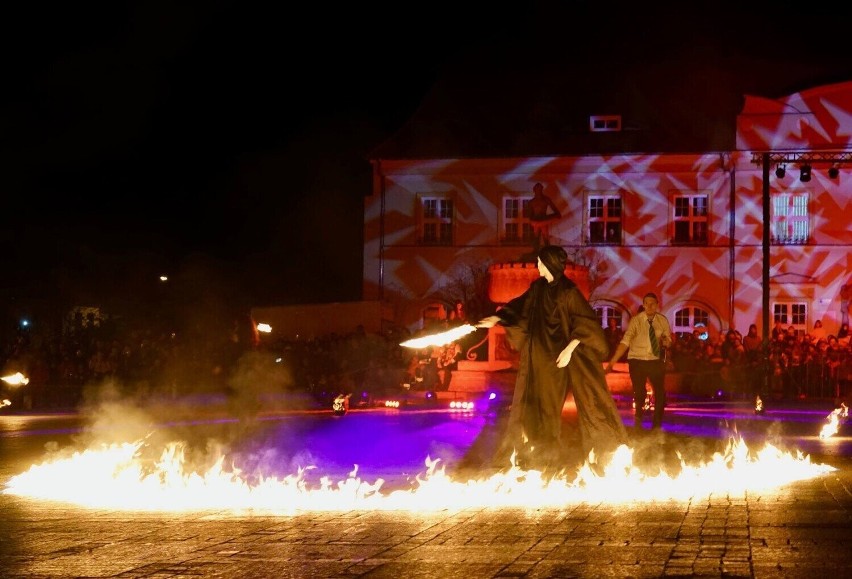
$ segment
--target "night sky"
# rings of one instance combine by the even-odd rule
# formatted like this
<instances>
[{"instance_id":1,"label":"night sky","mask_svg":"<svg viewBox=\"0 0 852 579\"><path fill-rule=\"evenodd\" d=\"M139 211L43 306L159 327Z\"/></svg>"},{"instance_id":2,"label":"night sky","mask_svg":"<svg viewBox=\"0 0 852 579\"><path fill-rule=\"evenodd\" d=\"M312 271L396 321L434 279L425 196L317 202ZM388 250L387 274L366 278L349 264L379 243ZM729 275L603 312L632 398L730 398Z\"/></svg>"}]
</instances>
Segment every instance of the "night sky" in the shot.
<instances>
[{"instance_id":1,"label":"night sky","mask_svg":"<svg viewBox=\"0 0 852 579\"><path fill-rule=\"evenodd\" d=\"M749 7L758 21L734 27L718 13L722 3L690 4L701 15L673 13L662 3L658 14L634 14L621 9L595 9L593 2L534 2L521 8L488 4L461 7L447 1L416 4L313 3L195 2L28 3L3 14L4 82L0 123L3 145L0 238L5 248L0 293L7 309L56 300L85 304L107 303L109 299L142 300L161 271L223 295L240 306L359 300L362 257L362 196L371 189L369 152L403 125L440 77L488 62L563 74L570 59L622 52L635 59L639 45L670 52L674 43L695 39L696 29L726 42L746 30L768 32L777 47L779 11L793 3L764 3ZM806 29L782 45L791 52L815 48ZM770 45L752 33L741 41L751 50ZM788 14L782 17L789 31L799 22Z\"/></svg>"},{"instance_id":2,"label":"night sky","mask_svg":"<svg viewBox=\"0 0 852 579\"><path fill-rule=\"evenodd\" d=\"M449 38L411 38L412 29L427 30L446 17L438 13L379 16L368 5L347 3L307 8L285 2L271 8L264 3L215 2L119 2L28 5L4 20L5 81L2 111L2 242L10 249L3 272L3 297L21 302L38 295L50 299L55 287L81 301L99 302L104 293L137 289L143 275L160 272L218 277L239 299L255 305L360 299L362 198L371 186L368 153L409 117L461 43Z\"/></svg>"}]
</instances>

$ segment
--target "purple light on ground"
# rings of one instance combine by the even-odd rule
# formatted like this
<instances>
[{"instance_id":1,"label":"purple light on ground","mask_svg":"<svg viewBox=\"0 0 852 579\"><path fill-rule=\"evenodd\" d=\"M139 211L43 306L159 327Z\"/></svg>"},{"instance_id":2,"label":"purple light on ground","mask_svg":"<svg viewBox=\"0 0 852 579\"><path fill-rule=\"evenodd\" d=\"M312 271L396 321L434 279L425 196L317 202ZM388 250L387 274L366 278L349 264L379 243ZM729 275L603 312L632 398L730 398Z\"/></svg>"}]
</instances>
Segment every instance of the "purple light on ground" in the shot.
<instances>
[{"instance_id":1,"label":"purple light on ground","mask_svg":"<svg viewBox=\"0 0 852 579\"><path fill-rule=\"evenodd\" d=\"M487 417L479 414L451 412L444 408L430 411L351 411L342 416L324 415L294 415L282 420L264 432L263 436L240 450L241 459L238 463L241 469L276 476L295 474L301 468L314 466L309 478L328 476L336 481L346 479L357 464L357 476L370 483L378 478L398 482L426 472L425 458L440 459L448 467L463 457L486 423Z\"/></svg>"}]
</instances>

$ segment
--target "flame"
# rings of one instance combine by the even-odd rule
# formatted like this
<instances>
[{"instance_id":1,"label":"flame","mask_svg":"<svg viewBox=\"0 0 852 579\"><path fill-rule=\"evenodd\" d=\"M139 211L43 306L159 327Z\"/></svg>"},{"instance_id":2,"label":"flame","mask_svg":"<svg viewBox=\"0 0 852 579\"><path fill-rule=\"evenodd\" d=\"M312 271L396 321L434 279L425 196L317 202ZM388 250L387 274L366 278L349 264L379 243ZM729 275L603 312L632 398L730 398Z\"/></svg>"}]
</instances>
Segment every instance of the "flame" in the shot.
<instances>
[{"instance_id":1,"label":"flame","mask_svg":"<svg viewBox=\"0 0 852 579\"><path fill-rule=\"evenodd\" d=\"M819 435L819 439L826 439L832 436L838 432L840 419L848 417L848 407L842 402L841 406L830 413L825 419L829 422L823 426Z\"/></svg>"},{"instance_id":2,"label":"flame","mask_svg":"<svg viewBox=\"0 0 852 579\"><path fill-rule=\"evenodd\" d=\"M7 399L2 399L4 400L0 400L0 408L11 405L11 401Z\"/></svg>"},{"instance_id":3,"label":"flame","mask_svg":"<svg viewBox=\"0 0 852 579\"><path fill-rule=\"evenodd\" d=\"M1 379L11 385L17 386L20 385L25 385L29 383L29 379L20 372L0 378Z\"/></svg>"},{"instance_id":4,"label":"flame","mask_svg":"<svg viewBox=\"0 0 852 579\"><path fill-rule=\"evenodd\" d=\"M476 327L469 324L465 324L440 333L424 336L405 341L399 344L403 347L419 349L431 346L440 346L448 344L457 340L464 336L476 331Z\"/></svg>"},{"instance_id":5,"label":"flame","mask_svg":"<svg viewBox=\"0 0 852 579\"><path fill-rule=\"evenodd\" d=\"M652 390L646 388L645 396L642 407L643 411L647 411L651 410L654 406L654 398ZM635 399L632 403L631 407L635 412L636 406Z\"/></svg>"},{"instance_id":6,"label":"flame","mask_svg":"<svg viewBox=\"0 0 852 579\"><path fill-rule=\"evenodd\" d=\"M385 510L430 511L476 507L558 507L585 502L631 503L644 501L687 500L719 493L741 493L765 490L837 470L829 465L814 464L799 451L795 456L768 445L758 452L750 452L742 440L731 438L724 453L718 452L706 463L687 465L680 454L681 468L674 476L663 472L650 476L633 465L633 451L624 445L618 448L607 466L599 467L591 456L571 480L566 476L546 477L542 472L517 468L513 454L510 468L479 480L452 480L438 459L425 458L426 471L410 482L411 488L382 492L383 479L370 483L359 478L357 464L347 478L334 483L328 475L311 484L307 475L317 467L300 468L297 473L284 477L245 476L238 468L224 469L225 455L219 456L205 473L187 470L184 443L168 443L157 461L143 460L143 442L106 444L32 467L27 471L11 478L2 492L11 495L71 503L91 508L106 508L131 511L192 511L218 509L283 513L300 511Z\"/></svg>"}]
</instances>

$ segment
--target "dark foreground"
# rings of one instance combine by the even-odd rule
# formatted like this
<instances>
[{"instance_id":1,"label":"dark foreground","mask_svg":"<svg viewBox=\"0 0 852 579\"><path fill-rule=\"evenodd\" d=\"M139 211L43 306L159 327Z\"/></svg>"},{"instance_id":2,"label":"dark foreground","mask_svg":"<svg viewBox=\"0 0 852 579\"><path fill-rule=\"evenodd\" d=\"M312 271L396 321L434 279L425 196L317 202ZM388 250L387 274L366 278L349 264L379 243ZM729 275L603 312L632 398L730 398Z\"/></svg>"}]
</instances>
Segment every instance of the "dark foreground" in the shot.
<instances>
[{"instance_id":1,"label":"dark foreground","mask_svg":"<svg viewBox=\"0 0 852 579\"><path fill-rule=\"evenodd\" d=\"M801 449L815 462L833 465L837 470L807 481L793 483L768 493L720 494L693 500L615 504L605 500L539 509L471 507L428 512L354 510L273 515L216 510L181 514L127 512L109 509L90 509L0 494L0 577L414 577L787 577L852 576L852 440L845 422L836 436L821 441L817 435L831 406L773 408L759 417L742 404L680 404L670 407L663 433L634 435L633 443L651 464L648 448L654 448L659 468L667 468L679 453L700 455L718 449L733 430L752 441L769 440L780 447ZM450 472L465 476L488 467L486 459L499 418L434 411L351 413L343 418L316 414L269 416L249 428L224 416L161 424L164 431L233 437L243 449L284 443L295 438L315 449L313 457L341 471L348 456L361 461L364 469L388 477L395 469L411 471L424 451L449 453ZM82 419L74 416L27 417L0 415L1 485L39 459L44 447L76 443L80 438ZM566 441L575 443L570 412L566 419ZM360 447L352 441L356 431L373 439ZM628 409L621 409L628 425Z\"/></svg>"}]
</instances>

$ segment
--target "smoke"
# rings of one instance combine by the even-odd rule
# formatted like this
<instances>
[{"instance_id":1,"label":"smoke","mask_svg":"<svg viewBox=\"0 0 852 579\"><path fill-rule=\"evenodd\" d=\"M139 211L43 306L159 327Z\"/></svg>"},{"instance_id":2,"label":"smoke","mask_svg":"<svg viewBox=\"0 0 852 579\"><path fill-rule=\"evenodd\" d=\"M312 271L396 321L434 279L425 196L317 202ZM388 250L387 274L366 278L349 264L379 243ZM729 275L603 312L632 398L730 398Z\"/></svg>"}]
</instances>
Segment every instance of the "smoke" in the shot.
<instances>
[{"instance_id":1,"label":"smoke","mask_svg":"<svg viewBox=\"0 0 852 579\"><path fill-rule=\"evenodd\" d=\"M98 443L108 444L137 441L148 436L155 426L153 418L137 399L130 398L118 381L109 379L100 383L87 385L83 392L83 401L78 410L88 426L78 438L78 442L88 446Z\"/></svg>"},{"instance_id":2,"label":"smoke","mask_svg":"<svg viewBox=\"0 0 852 579\"><path fill-rule=\"evenodd\" d=\"M230 413L241 421L254 421L261 411L282 410L292 406L286 395L293 384L292 372L267 353L251 351L245 354L238 360L227 382L226 392L227 402Z\"/></svg>"},{"instance_id":3,"label":"smoke","mask_svg":"<svg viewBox=\"0 0 852 579\"><path fill-rule=\"evenodd\" d=\"M784 432L784 424L780 421L776 420L771 422L766 430L765 438L768 443L778 448L783 448L785 444L783 436Z\"/></svg>"},{"instance_id":4,"label":"smoke","mask_svg":"<svg viewBox=\"0 0 852 579\"><path fill-rule=\"evenodd\" d=\"M240 468L259 473L280 462L277 450L255 449L247 453L239 451L241 445L249 446L261 413L287 408L287 392L293 384L292 374L267 353L249 352L236 361L223 392L189 392L178 395L154 384L146 389L111 379L85 385L79 410L84 426L82 432L73 437L74 449L47 448L50 453L71 452L76 448L91 449L114 444L141 443L139 453L143 460L157 461L166 448L177 446L184 455L184 466L197 472L204 472L225 456L223 467L228 468L240 462ZM306 457L294 457L293 462L302 463Z\"/></svg>"}]
</instances>

